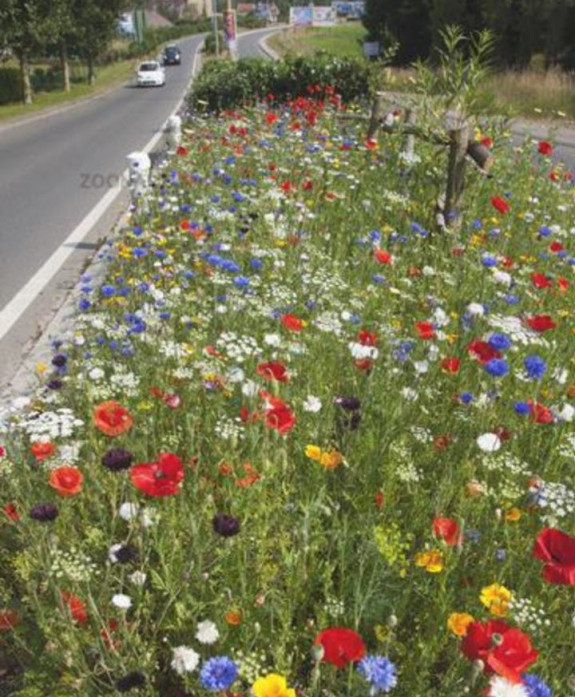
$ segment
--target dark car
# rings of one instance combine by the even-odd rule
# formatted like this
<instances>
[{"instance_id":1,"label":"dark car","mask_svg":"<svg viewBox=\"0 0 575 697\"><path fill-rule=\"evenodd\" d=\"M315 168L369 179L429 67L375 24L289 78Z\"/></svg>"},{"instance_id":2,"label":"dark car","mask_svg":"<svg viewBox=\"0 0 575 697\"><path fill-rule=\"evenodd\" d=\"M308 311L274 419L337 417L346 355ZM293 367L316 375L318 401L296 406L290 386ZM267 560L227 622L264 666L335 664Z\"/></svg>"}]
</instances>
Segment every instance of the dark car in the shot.
<instances>
[{"instance_id":1,"label":"dark car","mask_svg":"<svg viewBox=\"0 0 575 697\"><path fill-rule=\"evenodd\" d=\"M164 65L181 65L181 53L180 48L174 45L170 45L165 47L162 56L162 61Z\"/></svg>"}]
</instances>

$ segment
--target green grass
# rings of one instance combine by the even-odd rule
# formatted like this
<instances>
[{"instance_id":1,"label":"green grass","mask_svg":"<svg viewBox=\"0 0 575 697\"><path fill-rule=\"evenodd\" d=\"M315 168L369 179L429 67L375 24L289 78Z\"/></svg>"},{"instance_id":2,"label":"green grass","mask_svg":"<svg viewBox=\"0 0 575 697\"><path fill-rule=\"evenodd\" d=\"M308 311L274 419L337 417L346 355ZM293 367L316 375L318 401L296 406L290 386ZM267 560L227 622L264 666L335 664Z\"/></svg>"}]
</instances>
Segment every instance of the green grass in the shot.
<instances>
[{"instance_id":1,"label":"green grass","mask_svg":"<svg viewBox=\"0 0 575 697\"><path fill-rule=\"evenodd\" d=\"M34 103L29 105L19 104L11 104L0 106L0 122L36 113L48 108L64 104L99 93L114 86L126 82L132 75L135 63L133 60L127 60L97 68L96 73L96 84L92 86L84 83L73 83L69 92L61 90L34 94Z\"/></svg>"},{"instance_id":2,"label":"green grass","mask_svg":"<svg viewBox=\"0 0 575 697\"><path fill-rule=\"evenodd\" d=\"M333 55L358 57L362 56L362 44L366 31L360 22L350 22L335 27L323 28L304 28L297 30L292 30L274 35L268 42L270 47L282 55L289 53L296 53L306 55L311 55L319 51L324 51Z\"/></svg>"}]
</instances>

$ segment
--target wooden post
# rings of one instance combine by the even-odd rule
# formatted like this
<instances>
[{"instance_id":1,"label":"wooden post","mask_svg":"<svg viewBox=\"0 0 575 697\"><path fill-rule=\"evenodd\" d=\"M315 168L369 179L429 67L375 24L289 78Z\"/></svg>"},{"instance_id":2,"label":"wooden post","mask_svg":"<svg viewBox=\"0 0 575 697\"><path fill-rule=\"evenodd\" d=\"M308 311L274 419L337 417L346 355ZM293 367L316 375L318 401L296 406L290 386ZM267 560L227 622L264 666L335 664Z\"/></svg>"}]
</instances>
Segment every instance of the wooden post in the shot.
<instances>
[{"instance_id":1,"label":"wooden post","mask_svg":"<svg viewBox=\"0 0 575 697\"><path fill-rule=\"evenodd\" d=\"M367 133L366 140L372 140L376 134L382 114L384 102L384 94L379 91L373 104Z\"/></svg>"},{"instance_id":2,"label":"wooden post","mask_svg":"<svg viewBox=\"0 0 575 697\"><path fill-rule=\"evenodd\" d=\"M445 223L447 227L458 227L461 221L461 217L459 208L464 187L465 161L469 138L469 132L470 128L468 123L464 122L460 127L449 131L449 147L447 177L445 196L444 213Z\"/></svg>"},{"instance_id":3,"label":"wooden post","mask_svg":"<svg viewBox=\"0 0 575 697\"><path fill-rule=\"evenodd\" d=\"M408 132L405 138L404 144L402 152L408 162L414 154L415 142L415 134L409 131L410 128L415 126L416 118L416 111L412 108L407 108L405 112L405 124L408 130Z\"/></svg>"}]
</instances>

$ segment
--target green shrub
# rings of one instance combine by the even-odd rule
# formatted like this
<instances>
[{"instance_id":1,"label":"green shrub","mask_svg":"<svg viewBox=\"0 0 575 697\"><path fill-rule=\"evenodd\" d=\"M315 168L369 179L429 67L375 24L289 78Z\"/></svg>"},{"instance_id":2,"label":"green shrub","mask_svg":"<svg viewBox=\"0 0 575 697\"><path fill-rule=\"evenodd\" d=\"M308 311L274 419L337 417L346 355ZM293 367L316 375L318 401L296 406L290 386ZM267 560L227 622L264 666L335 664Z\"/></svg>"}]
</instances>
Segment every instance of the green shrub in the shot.
<instances>
[{"instance_id":1,"label":"green shrub","mask_svg":"<svg viewBox=\"0 0 575 697\"><path fill-rule=\"evenodd\" d=\"M278 101L308 95L312 91L319 96L324 95L326 87L335 88L344 102L370 95L375 68L366 61L349 58L338 58L331 56L318 56L311 58L301 57L289 58L283 61L270 61L263 59L246 59L235 62L217 62L207 64L195 83L189 96L189 106L193 110L201 106L210 111L217 111L255 102L269 94L273 94Z\"/></svg>"},{"instance_id":2,"label":"green shrub","mask_svg":"<svg viewBox=\"0 0 575 697\"><path fill-rule=\"evenodd\" d=\"M22 92L19 69L15 67L0 67L0 104L4 104L14 102L22 101Z\"/></svg>"}]
</instances>

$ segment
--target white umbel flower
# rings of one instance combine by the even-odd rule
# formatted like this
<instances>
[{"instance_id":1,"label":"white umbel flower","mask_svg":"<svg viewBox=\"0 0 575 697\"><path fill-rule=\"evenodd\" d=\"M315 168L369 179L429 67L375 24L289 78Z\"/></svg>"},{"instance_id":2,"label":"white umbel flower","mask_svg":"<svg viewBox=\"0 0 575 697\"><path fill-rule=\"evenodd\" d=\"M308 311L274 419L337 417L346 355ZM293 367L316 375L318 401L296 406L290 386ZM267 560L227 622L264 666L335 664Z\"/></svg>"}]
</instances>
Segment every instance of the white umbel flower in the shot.
<instances>
[{"instance_id":1,"label":"white umbel flower","mask_svg":"<svg viewBox=\"0 0 575 697\"><path fill-rule=\"evenodd\" d=\"M130 608L132 604L132 601L129 595L123 594L115 594L112 598L112 603L115 607L126 610Z\"/></svg>"},{"instance_id":2,"label":"white umbel flower","mask_svg":"<svg viewBox=\"0 0 575 697\"><path fill-rule=\"evenodd\" d=\"M215 623L209 620L204 620L198 624L195 636L198 641L203 644L213 644L219 639L219 633Z\"/></svg>"},{"instance_id":3,"label":"white umbel flower","mask_svg":"<svg viewBox=\"0 0 575 697\"><path fill-rule=\"evenodd\" d=\"M200 658L199 654L189 647L185 646L179 646L172 649L172 656L173 656L170 666L180 675L192 672L197 668Z\"/></svg>"},{"instance_id":4,"label":"white umbel flower","mask_svg":"<svg viewBox=\"0 0 575 697\"><path fill-rule=\"evenodd\" d=\"M485 433L477 437L476 442L479 448L484 452L490 453L498 451L501 447L501 440L497 434L493 433Z\"/></svg>"},{"instance_id":5,"label":"white umbel flower","mask_svg":"<svg viewBox=\"0 0 575 697\"><path fill-rule=\"evenodd\" d=\"M490 681L489 688L488 697L528 697L528 693L522 684L514 684L502 677L498 676L494 676Z\"/></svg>"}]
</instances>

